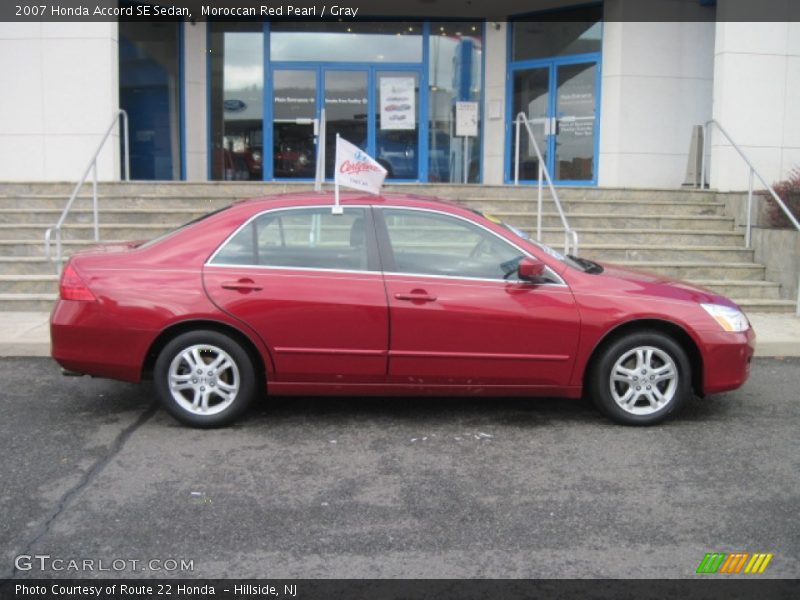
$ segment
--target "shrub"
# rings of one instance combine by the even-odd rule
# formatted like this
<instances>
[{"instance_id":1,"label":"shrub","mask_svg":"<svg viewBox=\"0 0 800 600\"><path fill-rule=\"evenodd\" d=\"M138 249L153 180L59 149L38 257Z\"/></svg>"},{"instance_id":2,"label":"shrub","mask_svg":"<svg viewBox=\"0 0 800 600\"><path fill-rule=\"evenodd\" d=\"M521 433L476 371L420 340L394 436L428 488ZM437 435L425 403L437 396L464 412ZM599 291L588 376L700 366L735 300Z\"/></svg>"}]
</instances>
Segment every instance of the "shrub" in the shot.
<instances>
[{"instance_id":1,"label":"shrub","mask_svg":"<svg viewBox=\"0 0 800 600\"><path fill-rule=\"evenodd\" d=\"M795 217L800 221L800 167L795 167L789 173L788 178L773 185L774 190L783 201ZM791 223L783 211L767 192L766 197L768 203L767 208L767 218L770 226L778 228L784 228L791 227Z\"/></svg>"}]
</instances>

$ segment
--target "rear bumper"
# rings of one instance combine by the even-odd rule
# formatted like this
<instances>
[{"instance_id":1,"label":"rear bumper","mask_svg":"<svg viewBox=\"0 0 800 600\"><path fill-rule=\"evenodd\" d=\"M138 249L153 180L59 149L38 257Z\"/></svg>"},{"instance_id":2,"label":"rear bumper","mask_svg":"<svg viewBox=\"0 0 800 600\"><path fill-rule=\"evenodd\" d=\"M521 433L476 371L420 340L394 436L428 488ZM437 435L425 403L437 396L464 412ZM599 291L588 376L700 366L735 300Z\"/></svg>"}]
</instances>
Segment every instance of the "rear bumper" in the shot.
<instances>
[{"instance_id":1,"label":"rear bumper","mask_svg":"<svg viewBox=\"0 0 800 600\"><path fill-rule=\"evenodd\" d=\"M742 386L749 377L751 361L755 348L755 332L750 327L747 331L739 333L721 331L703 332L702 336L704 349L703 388L703 394L713 394L736 389Z\"/></svg>"},{"instance_id":2,"label":"rear bumper","mask_svg":"<svg viewBox=\"0 0 800 600\"><path fill-rule=\"evenodd\" d=\"M100 377L136 382L141 379L142 359L153 337L152 332L121 327L99 309L96 303L65 300L58 300L52 311L50 323L51 343L51 354L61 367L72 372Z\"/></svg>"}]
</instances>

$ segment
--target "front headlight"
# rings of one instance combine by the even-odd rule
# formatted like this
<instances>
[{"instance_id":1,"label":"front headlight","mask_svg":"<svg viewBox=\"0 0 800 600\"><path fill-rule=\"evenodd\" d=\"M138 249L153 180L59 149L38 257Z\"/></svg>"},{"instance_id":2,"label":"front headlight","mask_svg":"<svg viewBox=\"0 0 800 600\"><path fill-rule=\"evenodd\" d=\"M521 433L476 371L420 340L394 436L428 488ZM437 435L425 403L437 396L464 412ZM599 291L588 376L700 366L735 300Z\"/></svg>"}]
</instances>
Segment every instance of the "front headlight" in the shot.
<instances>
[{"instance_id":1,"label":"front headlight","mask_svg":"<svg viewBox=\"0 0 800 600\"><path fill-rule=\"evenodd\" d=\"M715 304L701 304L702 308L726 331L733 332L742 332L747 330L750 326L749 322L743 312L737 309L728 306Z\"/></svg>"}]
</instances>

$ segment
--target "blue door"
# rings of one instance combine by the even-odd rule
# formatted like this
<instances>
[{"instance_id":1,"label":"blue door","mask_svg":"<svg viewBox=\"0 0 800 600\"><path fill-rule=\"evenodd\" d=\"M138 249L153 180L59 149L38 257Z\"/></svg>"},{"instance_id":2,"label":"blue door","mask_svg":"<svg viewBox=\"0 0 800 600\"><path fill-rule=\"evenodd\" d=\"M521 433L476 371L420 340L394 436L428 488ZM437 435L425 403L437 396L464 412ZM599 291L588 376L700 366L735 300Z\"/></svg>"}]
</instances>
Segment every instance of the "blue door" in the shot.
<instances>
[{"instance_id":1,"label":"blue door","mask_svg":"<svg viewBox=\"0 0 800 600\"><path fill-rule=\"evenodd\" d=\"M507 163L506 181L513 181L518 168L519 181L530 183L538 180L539 153L554 182L569 185L595 185L597 181L598 130L599 114L599 58L577 57L512 63L508 89ZM519 113L524 113L539 149L538 155L523 127L520 134L519 165L516 165L515 130L514 121Z\"/></svg>"}]
</instances>

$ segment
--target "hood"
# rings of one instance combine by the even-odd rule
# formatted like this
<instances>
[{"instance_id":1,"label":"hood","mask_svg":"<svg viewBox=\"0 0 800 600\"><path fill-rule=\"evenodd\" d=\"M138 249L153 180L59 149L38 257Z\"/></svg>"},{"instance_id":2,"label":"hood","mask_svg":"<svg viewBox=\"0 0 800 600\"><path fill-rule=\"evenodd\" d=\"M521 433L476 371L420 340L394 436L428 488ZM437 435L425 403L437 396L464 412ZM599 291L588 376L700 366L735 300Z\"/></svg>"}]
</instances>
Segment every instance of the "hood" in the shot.
<instances>
[{"instance_id":1,"label":"hood","mask_svg":"<svg viewBox=\"0 0 800 600\"><path fill-rule=\"evenodd\" d=\"M739 308L733 301L711 290L684 281L645 271L612 264L602 264L604 269L603 273L591 276L609 279L614 279L618 281L620 290L624 290L628 293L655 296L680 301L721 304Z\"/></svg>"}]
</instances>

